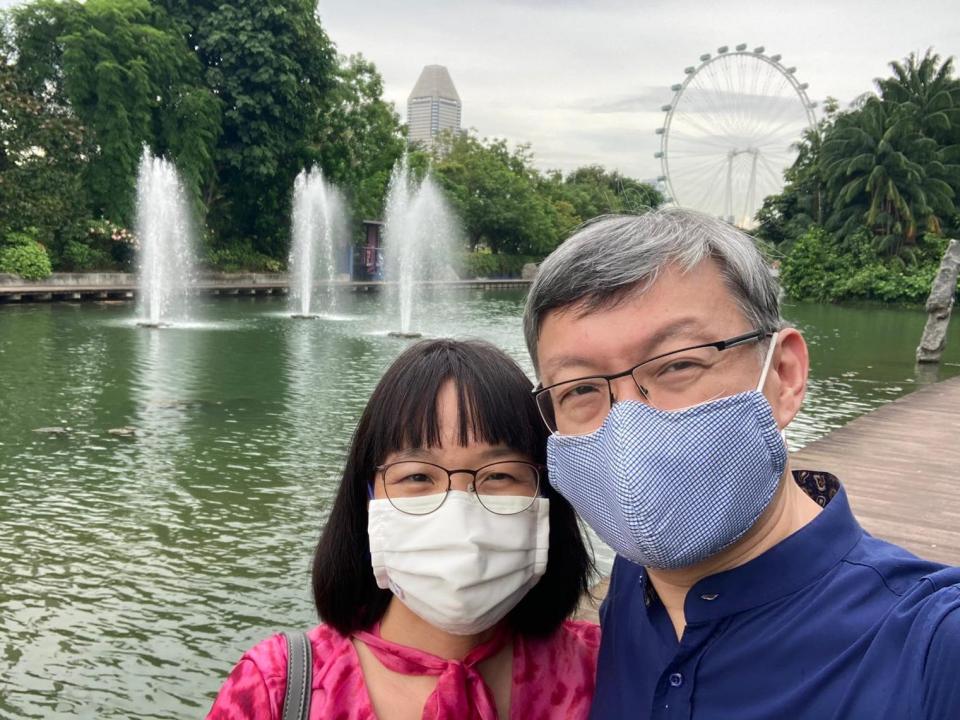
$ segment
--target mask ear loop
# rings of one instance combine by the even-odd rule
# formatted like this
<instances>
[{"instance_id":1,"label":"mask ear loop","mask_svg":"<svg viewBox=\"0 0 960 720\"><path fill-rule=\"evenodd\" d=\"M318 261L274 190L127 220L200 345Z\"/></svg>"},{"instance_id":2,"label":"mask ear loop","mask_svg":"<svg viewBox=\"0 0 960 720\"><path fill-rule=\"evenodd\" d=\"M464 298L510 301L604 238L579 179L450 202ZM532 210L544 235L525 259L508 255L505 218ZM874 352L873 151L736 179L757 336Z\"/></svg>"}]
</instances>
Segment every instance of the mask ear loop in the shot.
<instances>
[{"instance_id":1,"label":"mask ear loop","mask_svg":"<svg viewBox=\"0 0 960 720\"><path fill-rule=\"evenodd\" d=\"M772 334L770 341L770 345L767 352L760 380L758 384L757 391L762 392L767 378L776 344L776 342L779 332L777 331ZM786 429L785 427L780 430L780 436L786 446Z\"/></svg>"},{"instance_id":2,"label":"mask ear loop","mask_svg":"<svg viewBox=\"0 0 960 720\"><path fill-rule=\"evenodd\" d=\"M762 392L767 378L775 348L778 335L778 331L771 334L770 344L765 358L761 376L756 390Z\"/></svg>"}]
</instances>

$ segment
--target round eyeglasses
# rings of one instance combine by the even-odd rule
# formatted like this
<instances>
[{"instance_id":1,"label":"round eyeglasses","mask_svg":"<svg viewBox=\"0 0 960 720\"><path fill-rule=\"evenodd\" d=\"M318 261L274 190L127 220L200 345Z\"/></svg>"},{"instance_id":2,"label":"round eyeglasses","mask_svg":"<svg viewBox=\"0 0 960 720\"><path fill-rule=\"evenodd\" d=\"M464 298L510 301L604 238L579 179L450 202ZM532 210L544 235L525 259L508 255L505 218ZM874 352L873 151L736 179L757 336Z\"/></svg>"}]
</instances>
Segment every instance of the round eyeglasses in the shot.
<instances>
[{"instance_id":1,"label":"round eyeglasses","mask_svg":"<svg viewBox=\"0 0 960 720\"><path fill-rule=\"evenodd\" d=\"M539 494L541 466L523 461L502 461L486 465L476 469L448 469L432 463L417 461L399 461L376 467L381 477L386 497L397 510L408 514L421 515L433 512L443 504L452 485L452 475L460 473L470 474L473 479L467 490L474 493L484 508L496 514L508 515L522 512L531 506Z\"/></svg>"},{"instance_id":2,"label":"round eyeglasses","mask_svg":"<svg viewBox=\"0 0 960 720\"><path fill-rule=\"evenodd\" d=\"M773 334L759 329L727 339L688 347L655 356L619 373L576 378L533 390L542 418L550 431L568 435L586 435L600 428L610 411L615 400L610 381L630 375L647 403L662 410L687 406L711 397L721 397L731 392L726 384L725 373L719 370L721 355L725 350L764 340Z\"/></svg>"}]
</instances>

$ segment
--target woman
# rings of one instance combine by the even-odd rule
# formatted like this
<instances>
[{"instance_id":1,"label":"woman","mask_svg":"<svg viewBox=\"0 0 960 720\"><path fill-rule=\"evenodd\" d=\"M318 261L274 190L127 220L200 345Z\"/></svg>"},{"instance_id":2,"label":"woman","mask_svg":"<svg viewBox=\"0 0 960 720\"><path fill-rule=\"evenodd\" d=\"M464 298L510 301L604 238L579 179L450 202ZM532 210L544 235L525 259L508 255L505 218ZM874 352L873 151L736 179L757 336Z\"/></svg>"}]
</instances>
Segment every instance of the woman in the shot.
<instances>
[{"instance_id":1,"label":"woman","mask_svg":"<svg viewBox=\"0 0 960 720\"><path fill-rule=\"evenodd\" d=\"M586 589L591 565L573 509L545 482L545 434L527 377L511 359L489 344L472 341L432 340L413 345L391 365L374 391L356 429L336 501L315 553L312 592L323 624L308 633L313 653L310 718L348 720L586 718L592 697L599 633L596 625L568 620ZM215 702L209 718L280 718L286 685L287 651L283 636L274 636L247 652L234 669Z\"/></svg>"}]
</instances>

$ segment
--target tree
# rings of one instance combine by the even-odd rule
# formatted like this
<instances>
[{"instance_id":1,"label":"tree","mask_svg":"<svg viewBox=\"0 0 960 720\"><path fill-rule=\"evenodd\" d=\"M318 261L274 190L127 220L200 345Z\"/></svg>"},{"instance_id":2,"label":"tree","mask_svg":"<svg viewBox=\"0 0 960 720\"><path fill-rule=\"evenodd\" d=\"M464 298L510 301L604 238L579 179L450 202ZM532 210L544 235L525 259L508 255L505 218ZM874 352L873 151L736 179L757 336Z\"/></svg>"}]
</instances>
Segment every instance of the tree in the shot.
<instances>
[{"instance_id":1,"label":"tree","mask_svg":"<svg viewBox=\"0 0 960 720\"><path fill-rule=\"evenodd\" d=\"M625 176L615 170L609 171L598 165L591 165L576 169L565 177L558 171L550 172L545 181L544 188L560 209L562 203L573 210L572 217L576 218L575 225L596 216L612 213L634 213L657 207L662 204L664 199L661 193L651 185Z\"/></svg>"},{"instance_id":2,"label":"tree","mask_svg":"<svg viewBox=\"0 0 960 720\"><path fill-rule=\"evenodd\" d=\"M823 139L832 127L839 109L838 100L828 96L823 107L823 115L815 127L804 131L801 138L794 146L797 151L797 157L792 166L784 172L785 185L781 193L766 197L756 216L758 223L755 233L757 237L775 244L789 243L804 233L812 226L821 226L831 210L826 203L825 183L820 162Z\"/></svg>"},{"instance_id":3,"label":"tree","mask_svg":"<svg viewBox=\"0 0 960 720\"><path fill-rule=\"evenodd\" d=\"M918 132L944 147L960 143L960 80L953 77L953 57L941 63L939 56L929 48L921 59L913 52L902 62L894 61L889 64L894 76L876 81L880 95L885 103L893 107L901 120L915 125Z\"/></svg>"},{"instance_id":4,"label":"tree","mask_svg":"<svg viewBox=\"0 0 960 720\"><path fill-rule=\"evenodd\" d=\"M89 129L96 148L83 168L91 213L125 224L132 223L135 177L142 146L147 143L155 152L173 155L192 195L199 200L202 185L212 173L212 147L219 133L219 100L199 85L200 66L162 9L146 0L96 0L59 2L40 0L16 9L13 14L20 73L51 108L66 107Z\"/></svg>"},{"instance_id":5,"label":"tree","mask_svg":"<svg viewBox=\"0 0 960 720\"><path fill-rule=\"evenodd\" d=\"M920 236L956 229L956 197L960 187L960 83L953 76L952 58L943 63L930 49L920 59L913 53L902 62L891 62L892 77L875 81L879 94L865 93L846 111L838 114L835 101L826 106L826 113L815 132L806 133L798 144L798 159L785 174L786 185L780 194L766 198L758 216L760 237L777 242L791 241L814 225L826 225L843 243L864 229L874 238L879 252L889 255L915 255Z\"/></svg>"},{"instance_id":6,"label":"tree","mask_svg":"<svg viewBox=\"0 0 960 720\"><path fill-rule=\"evenodd\" d=\"M290 194L296 173L320 159L313 140L319 136L327 94L333 89L336 71L335 49L319 23L313 0L228 0L157 0L166 8L203 67L204 84L222 103L222 129L215 148L215 183L207 190L208 220L221 239L250 239L257 250L273 257L287 256Z\"/></svg>"},{"instance_id":7,"label":"tree","mask_svg":"<svg viewBox=\"0 0 960 720\"><path fill-rule=\"evenodd\" d=\"M529 147L521 145L511 153L504 139L482 140L472 133L447 133L440 137L434 148L434 173L463 221L471 250L483 245L495 252L536 255L548 253L560 240L560 217L550 200L538 190L539 175L533 167Z\"/></svg>"},{"instance_id":8,"label":"tree","mask_svg":"<svg viewBox=\"0 0 960 720\"><path fill-rule=\"evenodd\" d=\"M383 82L374 64L359 54L341 58L333 88L328 94L314 141L314 151L320 158L321 165L330 179L345 189L355 219L376 218L381 215L392 168L407 147L400 119L392 105L383 100Z\"/></svg>"},{"instance_id":9,"label":"tree","mask_svg":"<svg viewBox=\"0 0 960 720\"><path fill-rule=\"evenodd\" d=\"M63 243L84 224L87 217L85 190L81 179L86 157L92 150L88 132L66 107L48 102L49 98L32 90L33 82L18 74L11 45L0 37L0 240L9 233L27 231L56 254Z\"/></svg>"},{"instance_id":10,"label":"tree","mask_svg":"<svg viewBox=\"0 0 960 720\"><path fill-rule=\"evenodd\" d=\"M919 232L939 233L943 218L955 214L954 193L949 182L957 167L944 162L944 151L932 140L915 131L911 123L899 121L898 115L878 97L870 96L859 109L840 115L824 140L821 161L833 212L827 222L827 227L836 230L841 239L850 236L861 227L867 227L878 239L878 245L884 251L896 255L905 247L915 246Z\"/></svg>"}]
</instances>

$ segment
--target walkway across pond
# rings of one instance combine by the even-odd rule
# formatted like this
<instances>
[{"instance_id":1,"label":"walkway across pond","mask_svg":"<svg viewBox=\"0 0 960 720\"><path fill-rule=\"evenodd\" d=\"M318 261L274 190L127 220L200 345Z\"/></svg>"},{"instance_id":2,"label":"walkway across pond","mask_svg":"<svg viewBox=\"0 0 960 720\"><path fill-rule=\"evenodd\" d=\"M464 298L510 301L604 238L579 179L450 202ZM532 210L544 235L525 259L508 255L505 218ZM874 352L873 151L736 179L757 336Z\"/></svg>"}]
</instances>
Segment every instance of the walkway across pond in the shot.
<instances>
[{"instance_id":1,"label":"walkway across pond","mask_svg":"<svg viewBox=\"0 0 960 720\"><path fill-rule=\"evenodd\" d=\"M960 565L960 376L926 386L859 417L791 455L791 468L827 471L838 477L846 489L854 512L863 527L873 535L904 547L919 556L953 565ZM580 618L597 620L596 608L587 603L581 608ZM605 578L592 592L598 601L606 594L607 583Z\"/></svg>"},{"instance_id":2,"label":"walkway across pond","mask_svg":"<svg viewBox=\"0 0 960 720\"><path fill-rule=\"evenodd\" d=\"M0 275L0 303L133 299L139 291L136 276L125 273L101 273L79 274L59 274L40 281L23 281L13 276ZM191 285L195 293L220 296L288 294L290 282L288 275L277 273L245 273L229 274L223 273L200 278ZM477 279L418 281L419 285L457 289L482 289L527 288L532 280L509 278L475 278ZM317 283L317 287L333 286L346 291L363 292L377 291L396 283L378 280L363 281L335 280Z\"/></svg>"},{"instance_id":3,"label":"walkway across pond","mask_svg":"<svg viewBox=\"0 0 960 720\"><path fill-rule=\"evenodd\" d=\"M854 512L865 529L876 536L902 546L920 556L954 565L960 564L960 400L960 376L916 390L858 418L807 446L791 457L793 468L828 471L837 476L845 486Z\"/></svg>"}]
</instances>

